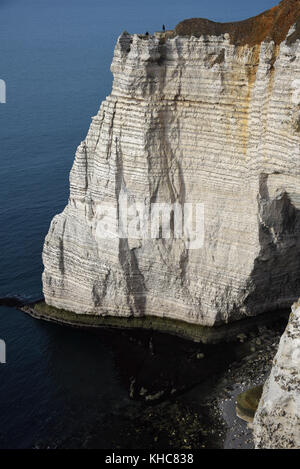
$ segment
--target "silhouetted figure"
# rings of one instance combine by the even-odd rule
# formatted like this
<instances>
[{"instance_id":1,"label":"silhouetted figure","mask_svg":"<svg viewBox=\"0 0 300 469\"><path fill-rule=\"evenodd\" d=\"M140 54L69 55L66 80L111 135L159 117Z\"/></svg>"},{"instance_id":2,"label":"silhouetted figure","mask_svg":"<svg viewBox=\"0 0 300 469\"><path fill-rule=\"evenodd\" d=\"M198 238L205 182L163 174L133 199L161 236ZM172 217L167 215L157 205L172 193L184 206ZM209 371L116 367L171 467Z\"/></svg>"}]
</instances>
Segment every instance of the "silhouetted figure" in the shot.
<instances>
[{"instance_id":1,"label":"silhouetted figure","mask_svg":"<svg viewBox=\"0 0 300 469\"><path fill-rule=\"evenodd\" d=\"M166 29L164 23L162 27L163 31L164 33Z\"/></svg>"},{"instance_id":2,"label":"silhouetted figure","mask_svg":"<svg viewBox=\"0 0 300 469\"><path fill-rule=\"evenodd\" d=\"M145 34L147 36L149 36L149 32L147 30Z\"/></svg>"}]
</instances>

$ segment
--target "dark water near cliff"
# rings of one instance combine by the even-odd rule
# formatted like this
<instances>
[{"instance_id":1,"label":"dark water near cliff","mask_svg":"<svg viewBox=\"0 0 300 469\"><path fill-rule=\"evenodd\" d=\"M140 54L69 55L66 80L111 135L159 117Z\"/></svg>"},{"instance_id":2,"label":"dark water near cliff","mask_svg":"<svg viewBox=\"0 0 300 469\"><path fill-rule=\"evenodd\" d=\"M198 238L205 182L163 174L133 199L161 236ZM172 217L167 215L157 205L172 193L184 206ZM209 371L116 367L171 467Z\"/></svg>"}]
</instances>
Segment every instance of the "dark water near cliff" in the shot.
<instances>
[{"instance_id":1,"label":"dark water near cliff","mask_svg":"<svg viewBox=\"0 0 300 469\"><path fill-rule=\"evenodd\" d=\"M199 1L150 2L125 1L33 0L0 0L0 77L7 83L7 104L0 104L0 296L18 295L32 300L41 295L41 253L43 240L53 215L62 210L68 198L68 176L76 147L85 136L92 115L96 114L100 103L110 92L112 78L109 68L116 39L122 30L138 32L158 30L163 22L172 27L183 17L199 16ZM149 336L104 332L97 335L38 322L13 309L0 307L0 337L7 342L7 365L0 365L0 447L67 446L81 447L86 446L109 447L121 438L120 428L126 428L125 416L129 412L139 412L140 403L129 400L130 378L142 367L149 367L153 376L159 375L172 359L169 350L179 350L182 346L186 353L193 355L195 351L183 342L157 335L153 340L160 345L160 368L149 359ZM219 20L238 19L274 5L276 2L265 1L246 9L233 1L234 15L221 1L214 4L221 11L218 16L207 6L203 8L202 14ZM175 366L174 373L180 373Z\"/></svg>"}]
</instances>

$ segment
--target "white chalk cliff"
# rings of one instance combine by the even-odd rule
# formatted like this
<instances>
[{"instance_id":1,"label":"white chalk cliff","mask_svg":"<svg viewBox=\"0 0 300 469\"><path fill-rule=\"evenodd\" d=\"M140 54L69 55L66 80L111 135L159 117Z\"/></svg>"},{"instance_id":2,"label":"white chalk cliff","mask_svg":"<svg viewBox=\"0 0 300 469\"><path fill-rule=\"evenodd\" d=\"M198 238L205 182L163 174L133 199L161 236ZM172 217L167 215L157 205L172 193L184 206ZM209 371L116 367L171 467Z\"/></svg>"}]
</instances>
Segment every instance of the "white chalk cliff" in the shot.
<instances>
[{"instance_id":1,"label":"white chalk cliff","mask_svg":"<svg viewBox=\"0 0 300 469\"><path fill-rule=\"evenodd\" d=\"M300 15L300 0L286 0L274 9L247 22L221 25L204 20L181 24L172 32L146 36L123 34L118 39L111 68L114 78L112 93L101 105L99 112L93 119L86 139L79 145L70 177L70 195L68 204L62 213L54 217L45 241L43 256L44 267L43 286L46 303L78 313L125 316L150 315L180 319L188 322L211 326L290 306L298 298L300 289L300 44L297 19ZM204 244L202 249L188 249L183 239L163 239L105 238L101 235L103 208L107 203L120 211L119 196L128 197L129 205L140 203L148 207L154 203L182 204L187 203L204 203ZM114 219L106 221L106 229L113 231Z\"/></svg>"},{"instance_id":2,"label":"white chalk cliff","mask_svg":"<svg viewBox=\"0 0 300 469\"><path fill-rule=\"evenodd\" d=\"M300 342L300 301L293 306L288 326L281 339L277 355L274 360L272 371L264 387L263 393L254 421L254 437L256 448L273 449L300 449Z\"/></svg>"}]
</instances>

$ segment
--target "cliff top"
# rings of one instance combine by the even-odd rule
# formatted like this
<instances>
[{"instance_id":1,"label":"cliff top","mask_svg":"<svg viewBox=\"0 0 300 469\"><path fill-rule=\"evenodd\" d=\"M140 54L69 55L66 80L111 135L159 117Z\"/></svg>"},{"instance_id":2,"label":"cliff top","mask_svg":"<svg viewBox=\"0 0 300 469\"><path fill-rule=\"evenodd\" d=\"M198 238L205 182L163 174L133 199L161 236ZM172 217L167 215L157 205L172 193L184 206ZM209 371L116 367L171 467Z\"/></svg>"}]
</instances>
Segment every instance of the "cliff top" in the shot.
<instances>
[{"instance_id":1,"label":"cliff top","mask_svg":"<svg viewBox=\"0 0 300 469\"><path fill-rule=\"evenodd\" d=\"M211 21L207 19L199 18L188 19L181 22L175 27L175 33L180 36L193 36L198 37L202 35L221 35L227 33L230 35L230 39L233 44L240 45L248 45L252 46L259 44L265 40L272 41L279 45L286 37L291 26L296 23L296 31L288 38L291 43L300 37L300 0L283 0L276 6L271 9L264 12L257 16L239 22L225 23L219 23Z\"/></svg>"}]
</instances>

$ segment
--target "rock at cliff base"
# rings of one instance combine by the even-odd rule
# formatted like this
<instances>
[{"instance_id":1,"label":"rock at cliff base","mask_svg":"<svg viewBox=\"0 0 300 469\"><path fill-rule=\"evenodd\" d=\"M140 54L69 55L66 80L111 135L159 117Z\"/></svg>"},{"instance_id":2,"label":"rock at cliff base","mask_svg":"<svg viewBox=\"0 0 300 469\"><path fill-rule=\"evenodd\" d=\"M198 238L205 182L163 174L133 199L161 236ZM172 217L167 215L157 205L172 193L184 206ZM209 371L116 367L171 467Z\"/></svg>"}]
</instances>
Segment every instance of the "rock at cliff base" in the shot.
<instances>
[{"instance_id":1,"label":"rock at cliff base","mask_svg":"<svg viewBox=\"0 0 300 469\"><path fill-rule=\"evenodd\" d=\"M254 420L254 439L256 448L271 449L300 449L300 303L298 302L293 306L292 311L288 325L281 339L278 351L274 361L270 376L265 384L262 396Z\"/></svg>"},{"instance_id":2,"label":"rock at cliff base","mask_svg":"<svg viewBox=\"0 0 300 469\"><path fill-rule=\"evenodd\" d=\"M238 417L250 423L253 422L254 416L257 409L262 394L263 386L259 385L244 392L238 395L237 400L236 412Z\"/></svg>"}]
</instances>

